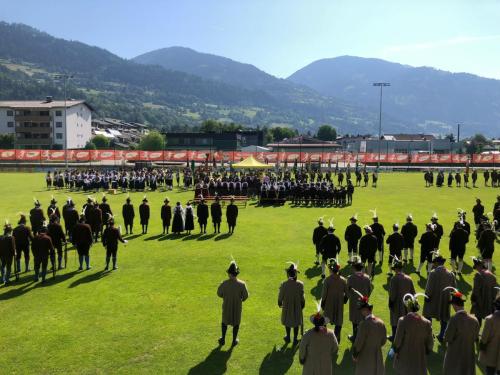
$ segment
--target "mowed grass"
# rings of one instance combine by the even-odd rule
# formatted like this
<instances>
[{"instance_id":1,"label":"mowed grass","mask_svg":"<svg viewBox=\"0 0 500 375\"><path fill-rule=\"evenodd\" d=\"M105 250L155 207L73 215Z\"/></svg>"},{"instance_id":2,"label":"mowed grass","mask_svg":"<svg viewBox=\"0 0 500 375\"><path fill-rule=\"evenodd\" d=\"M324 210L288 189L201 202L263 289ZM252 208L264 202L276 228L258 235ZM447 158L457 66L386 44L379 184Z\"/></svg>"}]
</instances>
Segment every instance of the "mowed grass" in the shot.
<instances>
[{"instance_id":1,"label":"mowed grass","mask_svg":"<svg viewBox=\"0 0 500 375\"><path fill-rule=\"evenodd\" d=\"M341 240L350 215L358 212L360 225L371 223L370 209L376 209L388 233L393 222L404 223L407 213L411 212L420 232L435 210L448 235L459 207L470 213L476 196L483 200L487 211L491 211L498 189L483 187L482 180L479 188L425 188L422 174L382 174L378 188L356 188L353 207L329 208L257 207L252 203L241 209L235 234L213 236L209 225L209 234L199 237L197 227L192 236L161 237L160 207L167 194L173 203L180 201L184 204L193 197L193 192L148 193L152 214L148 235L140 235L138 217L127 247L120 245L118 271L103 273L105 251L100 243L91 249L92 270L78 273L73 249L69 253L68 268L44 285L32 282L32 274L21 274L21 280L7 287L0 287L0 373L5 374L260 374L298 374L302 371L295 348L283 347L284 330L280 323L280 310L277 305L278 286L285 278L286 260L298 261L306 292L305 321L314 310L315 300L321 293L320 269L313 267L314 253L311 238L318 216L333 217ZM2 174L0 216L16 222L18 211L29 212L35 196L41 201L45 210L53 193L61 206L70 194L80 209L87 196L82 192L46 191L43 174L20 174ZM250 297L244 304L239 346L231 350L229 345L217 350L217 340L220 334L221 301L216 295L217 286L223 279L232 254L241 267L241 278L247 282ZM375 305L374 313L382 318L390 331L387 303L387 265L385 260L375 279L372 300ZM346 305L342 343L336 362L335 374L353 374L353 367L347 336L351 329ZM470 256L478 254L473 239L467 249L464 280L458 284L463 292L470 294L473 275ZM440 374L444 352L436 341L434 352L429 358L431 374ZM126 194L107 196L119 223ZM137 210L144 193L131 193L132 200ZM412 274L418 290L423 290L426 281ZM345 243L342 241L341 263L346 264ZM447 239L443 240L442 252L448 256ZM387 373L392 373L392 361L386 363ZM500 264L497 245L494 262ZM438 323L434 321L434 332L438 331ZM391 347L387 343L383 354Z\"/></svg>"}]
</instances>

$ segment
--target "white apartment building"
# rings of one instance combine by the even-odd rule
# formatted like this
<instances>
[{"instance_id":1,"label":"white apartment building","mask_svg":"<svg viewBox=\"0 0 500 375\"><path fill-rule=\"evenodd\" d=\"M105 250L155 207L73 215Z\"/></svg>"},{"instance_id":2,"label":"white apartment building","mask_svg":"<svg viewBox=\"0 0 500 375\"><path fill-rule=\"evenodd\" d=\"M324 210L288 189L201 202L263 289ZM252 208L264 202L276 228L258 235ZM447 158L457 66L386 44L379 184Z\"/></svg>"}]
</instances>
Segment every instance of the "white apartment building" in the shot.
<instances>
[{"instance_id":1,"label":"white apartment building","mask_svg":"<svg viewBox=\"0 0 500 375\"><path fill-rule=\"evenodd\" d=\"M92 107L83 100L53 100L48 96L45 101L0 101L0 133L15 133L15 147L23 149L76 149L83 148L87 142L91 139Z\"/></svg>"}]
</instances>

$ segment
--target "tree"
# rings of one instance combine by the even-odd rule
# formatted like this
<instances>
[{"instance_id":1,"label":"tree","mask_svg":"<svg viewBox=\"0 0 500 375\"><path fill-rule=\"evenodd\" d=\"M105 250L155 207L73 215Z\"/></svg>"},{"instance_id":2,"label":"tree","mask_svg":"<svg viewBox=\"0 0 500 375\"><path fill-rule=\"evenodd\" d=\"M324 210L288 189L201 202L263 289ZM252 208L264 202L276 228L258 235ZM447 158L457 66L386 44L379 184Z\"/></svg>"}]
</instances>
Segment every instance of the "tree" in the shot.
<instances>
[{"instance_id":1,"label":"tree","mask_svg":"<svg viewBox=\"0 0 500 375\"><path fill-rule=\"evenodd\" d=\"M96 149L96 145L91 141L88 141L85 145L84 149L89 150L94 150Z\"/></svg>"},{"instance_id":2,"label":"tree","mask_svg":"<svg viewBox=\"0 0 500 375\"><path fill-rule=\"evenodd\" d=\"M110 145L110 141L109 138L108 138L103 135L97 135L90 141L95 145L96 149L109 149Z\"/></svg>"},{"instance_id":3,"label":"tree","mask_svg":"<svg viewBox=\"0 0 500 375\"><path fill-rule=\"evenodd\" d=\"M3 149L10 149L14 148L14 143L15 137L14 139L14 134L0 134L0 148Z\"/></svg>"},{"instance_id":4,"label":"tree","mask_svg":"<svg viewBox=\"0 0 500 375\"><path fill-rule=\"evenodd\" d=\"M337 137L337 133L335 128L329 125L323 125L319 127L317 134L317 138L324 141L335 141Z\"/></svg>"},{"instance_id":5,"label":"tree","mask_svg":"<svg viewBox=\"0 0 500 375\"><path fill-rule=\"evenodd\" d=\"M489 144L489 142L485 136L481 134L476 134L466 142L466 152L470 154L483 152L482 151L484 146L488 144Z\"/></svg>"},{"instance_id":6,"label":"tree","mask_svg":"<svg viewBox=\"0 0 500 375\"><path fill-rule=\"evenodd\" d=\"M165 136L157 131L150 131L149 133L141 138L138 148L140 150L155 151L164 150L166 142Z\"/></svg>"},{"instance_id":7,"label":"tree","mask_svg":"<svg viewBox=\"0 0 500 375\"><path fill-rule=\"evenodd\" d=\"M292 138L296 136L297 136L297 130L286 127L275 127L271 129L272 136L274 141L281 141L286 138Z\"/></svg>"}]
</instances>

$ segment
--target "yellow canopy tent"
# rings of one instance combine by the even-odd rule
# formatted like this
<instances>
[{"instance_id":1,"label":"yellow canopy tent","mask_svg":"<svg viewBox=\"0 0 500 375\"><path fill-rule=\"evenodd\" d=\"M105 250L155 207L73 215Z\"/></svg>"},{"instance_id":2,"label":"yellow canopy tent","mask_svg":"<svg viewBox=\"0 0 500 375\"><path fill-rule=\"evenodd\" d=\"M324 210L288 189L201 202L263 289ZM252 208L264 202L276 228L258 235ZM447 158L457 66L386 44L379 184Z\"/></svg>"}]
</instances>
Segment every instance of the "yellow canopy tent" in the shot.
<instances>
[{"instance_id":1,"label":"yellow canopy tent","mask_svg":"<svg viewBox=\"0 0 500 375\"><path fill-rule=\"evenodd\" d=\"M254 169L260 169L273 168L273 166L271 165L265 164L260 162L253 157L254 156L249 156L249 157L245 159L238 163L233 164L232 166L233 168Z\"/></svg>"}]
</instances>

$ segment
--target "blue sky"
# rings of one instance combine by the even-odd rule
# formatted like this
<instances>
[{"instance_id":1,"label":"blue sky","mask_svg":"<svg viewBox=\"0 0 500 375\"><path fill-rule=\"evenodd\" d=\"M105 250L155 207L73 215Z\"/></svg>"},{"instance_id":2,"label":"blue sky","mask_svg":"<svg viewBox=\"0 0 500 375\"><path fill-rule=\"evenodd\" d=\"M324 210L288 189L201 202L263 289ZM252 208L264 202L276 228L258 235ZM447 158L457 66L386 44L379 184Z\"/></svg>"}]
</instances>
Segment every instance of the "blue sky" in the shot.
<instances>
[{"instance_id":1,"label":"blue sky","mask_svg":"<svg viewBox=\"0 0 500 375\"><path fill-rule=\"evenodd\" d=\"M500 80L500 0L372 0L368 1L354 0L165 0L87 0L83 1L31 0L1 1L0 19L10 22L22 22L61 38L77 40L104 48L127 59L148 51L169 46L183 46L228 57L238 61L250 63L276 76L285 77L316 59L346 55L375 57L416 66L431 66L455 72L468 72Z\"/></svg>"}]
</instances>

